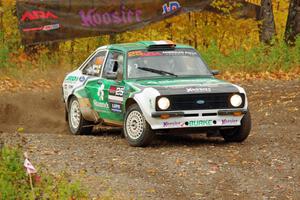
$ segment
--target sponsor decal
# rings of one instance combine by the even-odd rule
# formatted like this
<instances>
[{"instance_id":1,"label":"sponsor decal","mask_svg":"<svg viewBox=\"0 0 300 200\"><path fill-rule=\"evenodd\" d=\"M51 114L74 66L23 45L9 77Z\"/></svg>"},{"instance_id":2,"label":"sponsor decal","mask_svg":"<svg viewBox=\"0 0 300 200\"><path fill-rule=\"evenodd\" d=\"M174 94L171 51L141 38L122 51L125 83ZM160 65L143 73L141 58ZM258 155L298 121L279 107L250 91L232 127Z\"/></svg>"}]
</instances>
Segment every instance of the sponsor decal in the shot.
<instances>
[{"instance_id":1,"label":"sponsor decal","mask_svg":"<svg viewBox=\"0 0 300 200\"><path fill-rule=\"evenodd\" d=\"M59 29L60 28L60 24L54 24L50 25L47 25L43 27L43 31L47 31Z\"/></svg>"},{"instance_id":2,"label":"sponsor decal","mask_svg":"<svg viewBox=\"0 0 300 200\"><path fill-rule=\"evenodd\" d=\"M23 32L27 32L40 31L46 31L55 30L60 28L60 24L53 24L51 25L47 25L38 27L30 28L25 28L24 27Z\"/></svg>"},{"instance_id":3,"label":"sponsor decal","mask_svg":"<svg viewBox=\"0 0 300 200\"><path fill-rule=\"evenodd\" d=\"M180 127L184 127L185 123L183 122L163 122L163 127L165 128Z\"/></svg>"},{"instance_id":4,"label":"sponsor decal","mask_svg":"<svg viewBox=\"0 0 300 200\"><path fill-rule=\"evenodd\" d=\"M122 112L122 105L120 104L112 103L111 106L111 110L114 112L118 112L118 113Z\"/></svg>"},{"instance_id":5,"label":"sponsor decal","mask_svg":"<svg viewBox=\"0 0 300 200\"><path fill-rule=\"evenodd\" d=\"M69 76L66 78L66 82L74 82L78 81L78 77L76 76Z\"/></svg>"},{"instance_id":6,"label":"sponsor decal","mask_svg":"<svg viewBox=\"0 0 300 200\"><path fill-rule=\"evenodd\" d=\"M190 121L185 123L186 126L192 127L207 126L212 126L214 124L213 121L214 120L198 120L194 121Z\"/></svg>"},{"instance_id":7,"label":"sponsor decal","mask_svg":"<svg viewBox=\"0 0 300 200\"><path fill-rule=\"evenodd\" d=\"M123 102L124 88L124 87L111 86L109 90L109 98L110 102Z\"/></svg>"},{"instance_id":8,"label":"sponsor decal","mask_svg":"<svg viewBox=\"0 0 300 200\"><path fill-rule=\"evenodd\" d=\"M111 86L109 90L109 94L115 95L117 87L115 86Z\"/></svg>"},{"instance_id":9,"label":"sponsor decal","mask_svg":"<svg viewBox=\"0 0 300 200\"><path fill-rule=\"evenodd\" d=\"M114 95L109 95L109 98L110 102L123 102L123 97L113 96Z\"/></svg>"},{"instance_id":10,"label":"sponsor decal","mask_svg":"<svg viewBox=\"0 0 300 200\"><path fill-rule=\"evenodd\" d=\"M79 13L81 20L82 26L89 27L99 27L105 25L110 25L129 24L143 21L141 20L142 10L138 9L134 10L130 10L130 9L126 10L125 6L121 6L119 10L115 10L110 12L106 12L100 13L102 12L97 12L97 8L90 9L86 11L84 10L80 10Z\"/></svg>"},{"instance_id":11,"label":"sponsor decal","mask_svg":"<svg viewBox=\"0 0 300 200\"><path fill-rule=\"evenodd\" d=\"M93 100L94 107L95 106L101 108L109 108L109 107L108 103L102 103L95 100Z\"/></svg>"},{"instance_id":12,"label":"sponsor decal","mask_svg":"<svg viewBox=\"0 0 300 200\"><path fill-rule=\"evenodd\" d=\"M132 51L128 53L128 57L145 57L156 56L160 56L163 54L160 52L152 52L136 51Z\"/></svg>"},{"instance_id":13,"label":"sponsor decal","mask_svg":"<svg viewBox=\"0 0 300 200\"><path fill-rule=\"evenodd\" d=\"M235 119L224 119L222 120L221 121L222 125L229 125L238 124L239 120Z\"/></svg>"},{"instance_id":14,"label":"sponsor decal","mask_svg":"<svg viewBox=\"0 0 300 200\"><path fill-rule=\"evenodd\" d=\"M162 55L167 56L198 56L197 52L193 51L194 50L186 51L182 51L178 50L176 51L164 51L163 50Z\"/></svg>"},{"instance_id":15,"label":"sponsor decal","mask_svg":"<svg viewBox=\"0 0 300 200\"><path fill-rule=\"evenodd\" d=\"M34 10L32 11L27 11L22 15L21 20L22 21L31 21L43 19L58 19L58 16L54 14L54 13L50 11Z\"/></svg>"},{"instance_id":16,"label":"sponsor decal","mask_svg":"<svg viewBox=\"0 0 300 200\"><path fill-rule=\"evenodd\" d=\"M210 93L211 92L211 88L205 88L207 87L203 88L186 88L186 92L189 93Z\"/></svg>"},{"instance_id":17,"label":"sponsor decal","mask_svg":"<svg viewBox=\"0 0 300 200\"><path fill-rule=\"evenodd\" d=\"M111 86L109 90L109 94L111 95L120 96L118 97L123 97L124 93L124 87L121 87Z\"/></svg>"},{"instance_id":18,"label":"sponsor decal","mask_svg":"<svg viewBox=\"0 0 300 200\"><path fill-rule=\"evenodd\" d=\"M85 77L83 76L82 75L79 79L80 82L84 82L85 81Z\"/></svg>"},{"instance_id":19,"label":"sponsor decal","mask_svg":"<svg viewBox=\"0 0 300 200\"><path fill-rule=\"evenodd\" d=\"M179 2L177 1L171 1L171 2L164 4L162 8L163 8L163 14L165 14L176 11L177 10L181 7Z\"/></svg>"},{"instance_id":20,"label":"sponsor decal","mask_svg":"<svg viewBox=\"0 0 300 200\"><path fill-rule=\"evenodd\" d=\"M142 57L165 56L196 56L198 55L197 52L193 51L170 51L154 52L137 51L132 51L128 53L128 57Z\"/></svg>"},{"instance_id":21,"label":"sponsor decal","mask_svg":"<svg viewBox=\"0 0 300 200\"><path fill-rule=\"evenodd\" d=\"M103 101L104 99L104 89L105 87L103 83L99 88L97 93L100 101Z\"/></svg>"}]
</instances>

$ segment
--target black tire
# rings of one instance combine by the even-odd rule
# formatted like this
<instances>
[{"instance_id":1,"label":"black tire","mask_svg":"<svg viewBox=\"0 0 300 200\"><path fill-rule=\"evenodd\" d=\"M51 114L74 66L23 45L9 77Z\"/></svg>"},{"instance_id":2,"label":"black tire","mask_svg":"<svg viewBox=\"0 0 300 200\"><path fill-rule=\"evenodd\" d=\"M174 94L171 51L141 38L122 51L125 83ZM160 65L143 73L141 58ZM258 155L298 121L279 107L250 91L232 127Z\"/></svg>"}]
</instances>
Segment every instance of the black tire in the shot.
<instances>
[{"instance_id":1,"label":"black tire","mask_svg":"<svg viewBox=\"0 0 300 200\"><path fill-rule=\"evenodd\" d=\"M72 113L71 106L72 108L73 103L77 103L79 106L79 102L78 99L74 96L73 96L70 101L69 105L68 120L68 125L70 132L74 135L79 135L90 134L92 131L93 127L93 123L86 120L85 120L80 112L80 108L78 114L79 122L78 126L75 126L73 125L71 117Z\"/></svg>"},{"instance_id":2,"label":"black tire","mask_svg":"<svg viewBox=\"0 0 300 200\"><path fill-rule=\"evenodd\" d=\"M144 147L150 144L152 141L155 135L153 131L150 126L145 119L141 110L137 104L132 104L128 109L125 116L124 123L124 134L127 141L128 141L129 145L136 147Z\"/></svg>"},{"instance_id":3,"label":"black tire","mask_svg":"<svg viewBox=\"0 0 300 200\"><path fill-rule=\"evenodd\" d=\"M66 106L65 109L65 121L68 122L68 112Z\"/></svg>"},{"instance_id":4,"label":"black tire","mask_svg":"<svg viewBox=\"0 0 300 200\"><path fill-rule=\"evenodd\" d=\"M241 126L232 129L220 130L220 132L226 142L242 142L245 140L246 140L250 133L251 129L251 117L249 109L248 111L244 116L241 122Z\"/></svg>"}]
</instances>

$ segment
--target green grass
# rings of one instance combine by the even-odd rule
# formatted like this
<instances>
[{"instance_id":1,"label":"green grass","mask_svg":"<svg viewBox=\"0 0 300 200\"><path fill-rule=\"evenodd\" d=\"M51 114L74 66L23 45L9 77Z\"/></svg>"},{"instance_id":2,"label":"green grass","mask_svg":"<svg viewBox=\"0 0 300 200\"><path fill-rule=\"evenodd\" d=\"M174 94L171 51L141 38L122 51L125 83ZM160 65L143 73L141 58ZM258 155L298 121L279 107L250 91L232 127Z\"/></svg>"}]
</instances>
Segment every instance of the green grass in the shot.
<instances>
[{"instance_id":1,"label":"green grass","mask_svg":"<svg viewBox=\"0 0 300 200\"><path fill-rule=\"evenodd\" d=\"M213 43L206 49L200 51L203 57L209 65L213 68L226 71L230 71L237 72L241 71L250 72L265 72L263 71L275 72L281 70L286 72L291 71L295 69L300 67L300 36L296 42L294 47L290 47L286 45L283 41L279 42L274 42L272 46L261 44L247 51L243 49L236 50L232 51L227 55L222 54L218 48L217 44Z\"/></svg>"},{"instance_id":2,"label":"green grass","mask_svg":"<svg viewBox=\"0 0 300 200\"><path fill-rule=\"evenodd\" d=\"M212 42L208 48L199 48L199 50L205 60L212 69L217 69L221 71L258 73L256 72L273 72L280 71L289 72L300 71L300 36L293 47L288 46L282 41L274 41L272 46L261 44L249 50L246 50L242 48L238 50L232 50L228 53L226 55L222 53L215 42ZM56 52L50 52L50 50L44 47L39 48L39 51L33 57L29 56L24 60L19 58L21 50L19 50L12 48L7 48L12 45L2 44L0 43L0 77L7 76L15 78L23 81L24 79L33 80L40 78L42 78L50 80L55 77L60 78L64 77L65 73L78 67L85 59L90 52L84 51L85 48L76 50L73 54L62 48ZM56 76L50 76L55 72Z\"/></svg>"},{"instance_id":3,"label":"green grass","mask_svg":"<svg viewBox=\"0 0 300 200\"><path fill-rule=\"evenodd\" d=\"M7 46L6 47L5 43L0 42L0 69L4 68L8 66L9 50ZM3 33L4 32L0 31L0 40L3 40Z\"/></svg>"},{"instance_id":4,"label":"green grass","mask_svg":"<svg viewBox=\"0 0 300 200\"><path fill-rule=\"evenodd\" d=\"M72 182L66 174L61 175L56 177L52 175L41 173L41 182L34 184L34 190L32 191L29 183L29 179L23 167L23 163L24 159L20 151L16 149L12 148L5 147L0 150L0 199L6 200L23 199L51 199L56 200L83 199L89 199L86 190L81 186L79 182Z\"/></svg>"}]
</instances>

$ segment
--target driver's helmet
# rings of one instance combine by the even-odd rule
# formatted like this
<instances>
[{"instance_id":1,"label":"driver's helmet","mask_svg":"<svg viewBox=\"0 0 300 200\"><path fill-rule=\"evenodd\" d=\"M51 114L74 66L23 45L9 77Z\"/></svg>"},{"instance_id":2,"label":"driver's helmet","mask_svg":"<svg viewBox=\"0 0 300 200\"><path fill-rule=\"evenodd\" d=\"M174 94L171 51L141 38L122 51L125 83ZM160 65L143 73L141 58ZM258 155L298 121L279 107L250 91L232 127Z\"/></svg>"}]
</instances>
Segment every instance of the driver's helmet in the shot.
<instances>
[{"instance_id":1,"label":"driver's helmet","mask_svg":"<svg viewBox=\"0 0 300 200\"><path fill-rule=\"evenodd\" d=\"M103 57L96 57L94 61L93 68L94 73L96 74L100 74L101 68L103 64L104 60Z\"/></svg>"}]
</instances>

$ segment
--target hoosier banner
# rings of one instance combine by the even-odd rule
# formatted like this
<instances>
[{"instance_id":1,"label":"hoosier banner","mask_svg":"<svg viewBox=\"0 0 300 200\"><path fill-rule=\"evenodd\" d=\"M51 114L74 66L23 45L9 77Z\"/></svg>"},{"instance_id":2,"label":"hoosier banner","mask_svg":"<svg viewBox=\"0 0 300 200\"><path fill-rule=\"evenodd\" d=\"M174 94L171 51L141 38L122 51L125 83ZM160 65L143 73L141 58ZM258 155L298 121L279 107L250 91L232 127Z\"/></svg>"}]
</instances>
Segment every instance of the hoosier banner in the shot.
<instances>
[{"instance_id":1,"label":"hoosier banner","mask_svg":"<svg viewBox=\"0 0 300 200\"><path fill-rule=\"evenodd\" d=\"M55 0L17 0L17 11L19 22L19 27L22 36L22 40L25 45L75 38L95 36L105 34L118 33L142 27L148 24L162 20L180 13L196 10L208 10L210 4L212 0L180 0L176 1L156 0L142 0L138 1L134 0Z\"/></svg>"}]
</instances>

